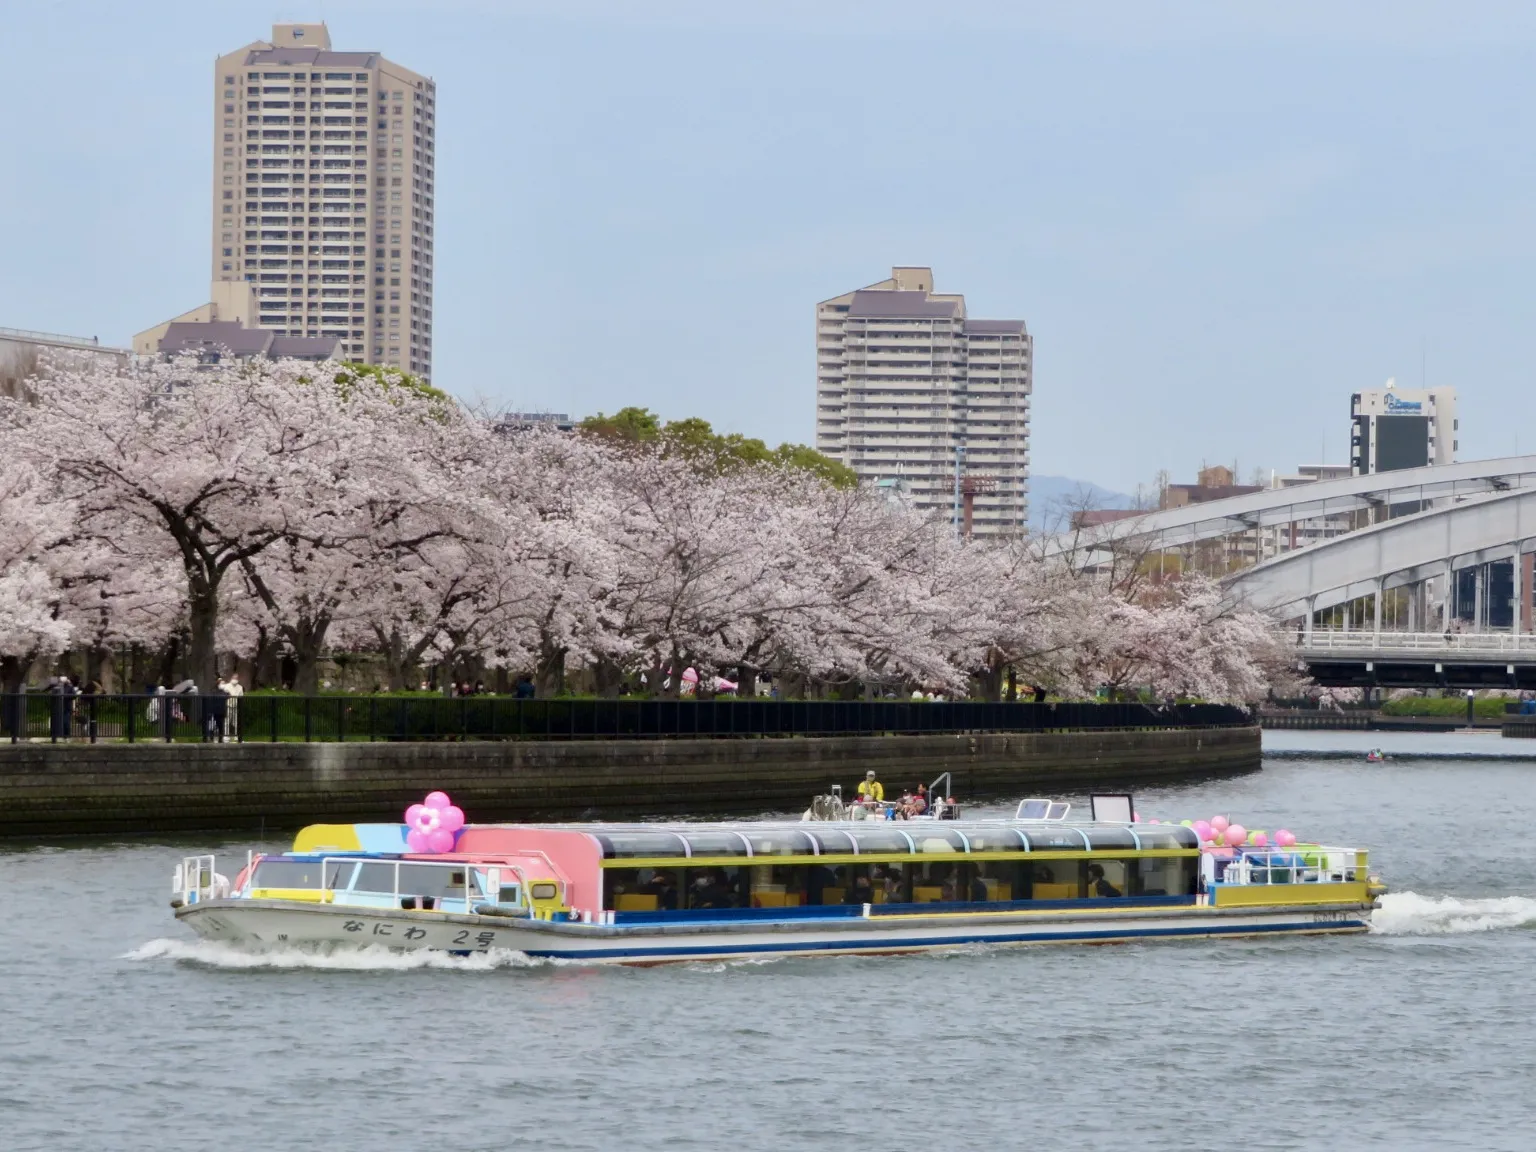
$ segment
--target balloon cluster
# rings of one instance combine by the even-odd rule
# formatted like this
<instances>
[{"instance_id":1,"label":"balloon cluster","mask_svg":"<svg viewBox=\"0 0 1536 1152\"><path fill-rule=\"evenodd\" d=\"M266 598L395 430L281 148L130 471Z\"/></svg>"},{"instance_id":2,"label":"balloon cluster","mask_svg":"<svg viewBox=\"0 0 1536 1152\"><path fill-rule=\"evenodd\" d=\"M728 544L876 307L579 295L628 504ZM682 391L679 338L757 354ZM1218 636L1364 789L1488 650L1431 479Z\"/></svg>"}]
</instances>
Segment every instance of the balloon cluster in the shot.
<instances>
[{"instance_id":1,"label":"balloon cluster","mask_svg":"<svg viewBox=\"0 0 1536 1152\"><path fill-rule=\"evenodd\" d=\"M1240 824L1231 822L1226 816L1218 815L1209 820L1184 820L1180 824L1195 831L1203 847L1234 848L1245 846L1264 848L1272 845L1288 849L1297 843L1297 838L1290 830L1282 829L1272 834L1258 830L1250 831Z\"/></svg>"},{"instance_id":2,"label":"balloon cluster","mask_svg":"<svg viewBox=\"0 0 1536 1152\"><path fill-rule=\"evenodd\" d=\"M447 853L453 850L457 832L465 824L463 811L452 804L447 794L439 790L428 794L421 803L411 805L405 812L405 821L407 828L407 848L414 853Z\"/></svg>"}]
</instances>

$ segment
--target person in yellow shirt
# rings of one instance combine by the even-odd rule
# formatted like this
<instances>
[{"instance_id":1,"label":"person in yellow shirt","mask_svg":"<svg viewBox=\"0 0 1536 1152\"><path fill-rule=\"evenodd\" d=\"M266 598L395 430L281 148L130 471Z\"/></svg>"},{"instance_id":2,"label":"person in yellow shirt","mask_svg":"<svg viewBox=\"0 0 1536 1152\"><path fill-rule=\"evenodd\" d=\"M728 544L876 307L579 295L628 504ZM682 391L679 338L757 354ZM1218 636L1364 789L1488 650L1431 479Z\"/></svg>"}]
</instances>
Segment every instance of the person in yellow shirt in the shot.
<instances>
[{"instance_id":1,"label":"person in yellow shirt","mask_svg":"<svg viewBox=\"0 0 1536 1152\"><path fill-rule=\"evenodd\" d=\"M866 774L865 780L858 785L857 795L860 800L866 802L882 802L884 798L883 786L876 778L875 770L868 770Z\"/></svg>"}]
</instances>

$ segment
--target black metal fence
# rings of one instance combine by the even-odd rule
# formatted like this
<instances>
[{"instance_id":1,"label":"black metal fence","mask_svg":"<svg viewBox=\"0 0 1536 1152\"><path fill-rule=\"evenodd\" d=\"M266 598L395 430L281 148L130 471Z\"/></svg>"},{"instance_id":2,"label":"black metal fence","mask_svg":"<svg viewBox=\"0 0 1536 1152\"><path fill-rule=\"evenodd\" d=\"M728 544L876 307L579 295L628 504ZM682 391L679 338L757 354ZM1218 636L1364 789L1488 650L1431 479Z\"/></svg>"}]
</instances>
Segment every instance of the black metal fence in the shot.
<instances>
[{"instance_id":1,"label":"black metal fence","mask_svg":"<svg viewBox=\"0 0 1536 1152\"><path fill-rule=\"evenodd\" d=\"M573 699L532 700L503 697L300 696L78 695L36 693L0 696L0 732L11 741L168 742L289 742L826 736L1233 726L1255 723L1242 708L1208 704L1150 706L1141 704L852 701Z\"/></svg>"}]
</instances>

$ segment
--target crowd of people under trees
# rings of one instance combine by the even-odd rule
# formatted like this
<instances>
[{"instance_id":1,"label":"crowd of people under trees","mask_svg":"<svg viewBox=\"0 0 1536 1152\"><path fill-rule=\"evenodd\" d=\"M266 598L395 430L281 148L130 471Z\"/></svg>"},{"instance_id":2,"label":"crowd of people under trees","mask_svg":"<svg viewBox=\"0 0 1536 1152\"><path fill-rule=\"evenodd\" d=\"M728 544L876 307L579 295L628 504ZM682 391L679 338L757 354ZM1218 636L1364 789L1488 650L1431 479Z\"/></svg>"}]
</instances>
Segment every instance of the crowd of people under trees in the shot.
<instances>
[{"instance_id":1,"label":"crowd of people under trees","mask_svg":"<svg viewBox=\"0 0 1536 1152\"><path fill-rule=\"evenodd\" d=\"M783 695L936 695L998 699L1029 690L1077 699L1103 690L1250 702L1261 697L1280 660L1265 619L1226 603L1218 586L1199 576L1167 577L1133 558L1088 572L1044 555L1037 539L959 540L947 520L905 508L808 449L716 435L700 420L664 425L638 409L590 421L573 433L514 424L467 408L411 379L347 365L292 362L202 363L183 361L55 367L30 381L22 399L0 401L0 685L13 692L40 670L93 681L131 652L164 662L165 676L214 686L240 664L263 686L318 691L326 667L363 662L372 683L394 690L431 686L500 679L541 695L710 692L722 681L749 695L767 675Z\"/></svg>"}]
</instances>

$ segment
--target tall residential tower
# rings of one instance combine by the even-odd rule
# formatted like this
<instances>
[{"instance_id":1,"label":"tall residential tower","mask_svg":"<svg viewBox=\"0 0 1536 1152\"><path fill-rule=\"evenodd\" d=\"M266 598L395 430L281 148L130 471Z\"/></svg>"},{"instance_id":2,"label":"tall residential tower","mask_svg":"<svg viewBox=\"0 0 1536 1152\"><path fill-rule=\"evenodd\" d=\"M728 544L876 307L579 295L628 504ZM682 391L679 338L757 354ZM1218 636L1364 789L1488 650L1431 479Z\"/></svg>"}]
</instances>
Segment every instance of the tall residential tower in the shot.
<instances>
[{"instance_id":1,"label":"tall residential tower","mask_svg":"<svg viewBox=\"0 0 1536 1152\"><path fill-rule=\"evenodd\" d=\"M214 68L213 282L247 281L255 291L255 325L289 335L337 338L344 358L392 366L431 377L435 130L435 83L373 51L333 51L325 24L275 24L270 41L257 41L218 59Z\"/></svg>"},{"instance_id":2,"label":"tall residential tower","mask_svg":"<svg viewBox=\"0 0 1536 1152\"><path fill-rule=\"evenodd\" d=\"M1032 340L1023 321L967 319L964 296L934 294L930 268L896 267L890 278L817 304L817 449L851 467L862 481L900 479L917 508L956 512L956 465L967 502L974 502L973 532L978 536L997 537L1024 533L1027 522L1028 431L1032 373Z\"/></svg>"}]
</instances>

